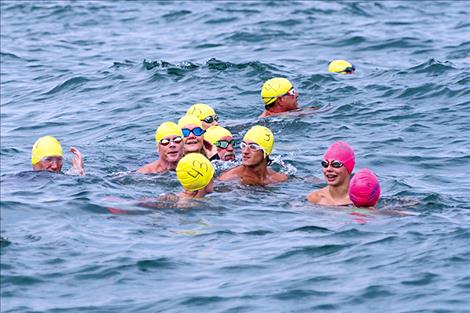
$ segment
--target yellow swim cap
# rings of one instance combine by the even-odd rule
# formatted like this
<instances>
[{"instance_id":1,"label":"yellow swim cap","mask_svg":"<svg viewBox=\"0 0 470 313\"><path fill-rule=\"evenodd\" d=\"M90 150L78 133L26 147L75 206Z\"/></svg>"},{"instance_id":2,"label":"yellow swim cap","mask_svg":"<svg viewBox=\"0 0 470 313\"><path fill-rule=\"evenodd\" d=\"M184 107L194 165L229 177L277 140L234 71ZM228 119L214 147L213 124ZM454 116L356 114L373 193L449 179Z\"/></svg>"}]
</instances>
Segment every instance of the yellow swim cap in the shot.
<instances>
[{"instance_id":1,"label":"yellow swim cap","mask_svg":"<svg viewBox=\"0 0 470 313\"><path fill-rule=\"evenodd\" d=\"M171 135L175 136L179 136L183 137L182 130L181 132L181 128L178 127L178 125L172 122L163 122L157 129L155 133L155 138L157 143L164 138Z\"/></svg>"},{"instance_id":2,"label":"yellow swim cap","mask_svg":"<svg viewBox=\"0 0 470 313\"><path fill-rule=\"evenodd\" d=\"M54 156L62 156L62 148L60 142L55 138L51 136L45 136L38 139L33 146L32 151L32 164L34 165L38 163L42 159L45 157Z\"/></svg>"},{"instance_id":3,"label":"yellow swim cap","mask_svg":"<svg viewBox=\"0 0 470 313\"><path fill-rule=\"evenodd\" d=\"M213 144L218 141L223 137L229 136L233 137L231 133L226 128L219 126L210 126L206 131L203 136L204 140L205 140Z\"/></svg>"},{"instance_id":4,"label":"yellow swim cap","mask_svg":"<svg viewBox=\"0 0 470 313\"><path fill-rule=\"evenodd\" d=\"M246 140L250 140L256 143L263 148L266 154L269 155L271 152L273 147L274 141L274 136L270 129L266 127L257 125L251 128L245 135L243 139Z\"/></svg>"},{"instance_id":5,"label":"yellow swim cap","mask_svg":"<svg viewBox=\"0 0 470 313\"><path fill-rule=\"evenodd\" d=\"M350 63L348 61L342 60L334 60L330 62L328 66L328 71L331 72L343 74L349 73L353 73L355 71L355 67Z\"/></svg>"},{"instance_id":6,"label":"yellow swim cap","mask_svg":"<svg viewBox=\"0 0 470 313\"><path fill-rule=\"evenodd\" d=\"M198 103L193 105L187 110L186 114L195 116L201 121L208 116L216 115L216 114L213 108L206 104L200 103Z\"/></svg>"},{"instance_id":7,"label":"yellow swim cap","mask_svg":"<svg viewBox=\"0 0 470 313\"><path fill-rule=\"evenodd\" d=\"M214 169L210 161L200 153L190 153L183 157L178 163L176 170L177 177L183 188L190 191L194 191L199 190L205 187L209 184L213 177L214 173Z\"/></svg>"},{"instance_id":8,"label":"yellow swim cap","mask_svg":"<svg viewBox=\"0 0 470 313\"><path fill-rule=\"evenodd\" d=\"M293 87L292 83L286 78L282 78L276 77L278 78L273 78L268 80L263 84L261 92L261 96L264 103L268 105L276 101L276 97L277 97L286 93Z\"/></svg>"},{"instance_id":9,"label":"yellow swim cap","mask_svg":"<svg viewBox=\"0 0 470 313\"><path fill-rule=\"evenodd\" d=\"M177 127L178 126L179 128L183 128L186 126L190 124L193 124L197 126L202 127L202 124L200 120L196 117L192 115L186 115L179 119Z\"/></svg>"}]
</instances>

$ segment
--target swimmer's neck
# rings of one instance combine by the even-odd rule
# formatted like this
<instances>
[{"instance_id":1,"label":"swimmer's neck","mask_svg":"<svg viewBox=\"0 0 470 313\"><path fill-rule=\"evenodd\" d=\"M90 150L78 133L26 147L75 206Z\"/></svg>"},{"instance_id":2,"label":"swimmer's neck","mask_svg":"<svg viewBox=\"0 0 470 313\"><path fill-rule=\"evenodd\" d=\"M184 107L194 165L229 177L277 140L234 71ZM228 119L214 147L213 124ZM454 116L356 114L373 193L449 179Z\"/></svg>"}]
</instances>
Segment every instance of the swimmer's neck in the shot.
<instances>
[{"instance_id":1,"label":"swimmer's neck","mask_svg":"<svg viewBox=\"0 0 470 313\"><path fill-rule=\"evenodd\" d=\"M332 186L328 185L327 188L327 190L329 194L332 199L341 199L345 197L345 195L348 195L349 187L349 181L348 181L343 184L339 186Z\"/></svg>"},{"instance_id":2,"label":"swimmer's neck","mask_svg":"<svg viewBox=\"0 0 470 313\"><path fill-rule=\"evenodd\" d=\"M163 171L161 172L168 170L172 170L172 171L176 170L176 169L178 162L169 162L161 158L157 161L157 167L156 165L158 171Z\"/></svg>"}]
</instances>

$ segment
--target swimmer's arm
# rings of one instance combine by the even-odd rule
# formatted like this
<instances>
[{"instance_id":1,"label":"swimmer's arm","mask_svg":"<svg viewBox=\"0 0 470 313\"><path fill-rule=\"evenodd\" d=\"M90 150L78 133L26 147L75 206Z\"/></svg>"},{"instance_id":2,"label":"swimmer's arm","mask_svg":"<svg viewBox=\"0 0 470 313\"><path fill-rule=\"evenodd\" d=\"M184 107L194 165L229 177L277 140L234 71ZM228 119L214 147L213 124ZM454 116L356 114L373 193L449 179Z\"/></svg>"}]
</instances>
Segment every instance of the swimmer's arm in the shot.
<instances>
[{"instance_id":1,"label":"swimmer's arm","mask_svg":"<svg viewBox=\"0 0 470 313\"><path fill-rule=\"evenodd\" d=\"M67 172L68 174L84 176L85 174L84 167L83 156L80 151L76 148L71 146L70 151L73 155L72 162L72 168Z\"/></svg>"}]
</instances>

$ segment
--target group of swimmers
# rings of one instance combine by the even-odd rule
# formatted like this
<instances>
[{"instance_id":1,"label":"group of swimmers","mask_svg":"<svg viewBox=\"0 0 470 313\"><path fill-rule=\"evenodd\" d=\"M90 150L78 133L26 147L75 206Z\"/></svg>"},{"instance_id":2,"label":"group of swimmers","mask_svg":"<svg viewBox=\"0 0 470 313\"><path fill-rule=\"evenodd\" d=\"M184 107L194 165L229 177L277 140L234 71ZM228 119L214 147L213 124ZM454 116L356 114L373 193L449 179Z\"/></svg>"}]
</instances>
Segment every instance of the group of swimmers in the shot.
<instances>
[{"instance_id":1,"label":"group of swimmers","mask_svg":"<svg viewBox=\"0 0 470 313\"><path fill-rule=\"evenodd\" d=\"M206 104L198 103L191 106L183 117L176 123L169 121L162 123L155 132L156 148L160 158L136 170L138 173L151 174L174 171L183 189L178 198L200 198L214 191L214 168L211 161L215 160L228 161L236 161L234 138L229 130L219 125L219 118L213 108ZM355 163L354 150L345 142L339 141L332 144L325 153L321 163L327 186L319 190L314 191L307 196L308 201L322 205L354 205L358 207L375 207L380 195L380 185L374 173L367 169L358 170L351 179ZM246 132L241 142L241 164L220 174L219 181L238 180L243 184L263 186L288 181L288 175L279 173L270 168L270 157L274 143L274 135L270 129L256 124ZM268 80L262 85L261 96L265 109L260 118L280 114L298 109L297 100L299 93L287 78L276 77ZM45 170L60 173L63 165L63 154L60 142L52 136L38 138L32 149L32 164L35 171ZM83 156L77 148L71 146L70 150L73 154L71 174L85 175ZM352 74L356 68L345 60L335 60L329 63L329 71L344 74Z\"/></svg>"}]
</instances>

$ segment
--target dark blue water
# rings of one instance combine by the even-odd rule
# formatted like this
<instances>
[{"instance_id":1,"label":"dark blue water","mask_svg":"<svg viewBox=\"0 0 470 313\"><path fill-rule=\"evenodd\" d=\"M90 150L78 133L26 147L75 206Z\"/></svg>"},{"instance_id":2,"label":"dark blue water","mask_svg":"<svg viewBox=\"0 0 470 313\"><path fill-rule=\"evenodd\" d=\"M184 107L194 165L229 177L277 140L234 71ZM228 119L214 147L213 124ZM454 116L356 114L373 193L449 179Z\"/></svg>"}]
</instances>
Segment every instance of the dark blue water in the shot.
<instances>
[{"instance_id":1,"label":"dark blue water","mask_svg":"<svg viewBox=\"0 0 470 313\"><path fill-rule=\"evenodd\" d=\"M470 8L466 1L414 2L208 2L125 2L97 1L53 2L1 1L1 312L470 312ZM254 123L269 126L275 134L274 167L290 175L289 182L264 188L216 182L216 192L189 210L150 210L137 206L138 199L181 190L173 173L155 177L128 173L156 158L154 132L160 122L178 119L192 103L206 102L215 108L223 122L239 139ZM356 149L356 168L373 168L383 186L379 208L400 207L417 214L408 218L381 215L357 216L350 209L334 210L308 204L304 198L310 191L323 186L320 161L327 146L337 140L345 140ZM66 149L76 145L85 156L86 177L31 173L30 149L38 136L55 135ZM275 75L289 78L299 90L301 107L318 107L303 115L290 115L257 121L263 107L259 94L262 83ZM327 73L327 62L336 58L349 60L358 68L355 75L344 76ZM111 215L107 210L108 205L140 212L135 215Z\"/></svg>"}]
</instances>

